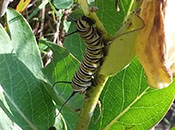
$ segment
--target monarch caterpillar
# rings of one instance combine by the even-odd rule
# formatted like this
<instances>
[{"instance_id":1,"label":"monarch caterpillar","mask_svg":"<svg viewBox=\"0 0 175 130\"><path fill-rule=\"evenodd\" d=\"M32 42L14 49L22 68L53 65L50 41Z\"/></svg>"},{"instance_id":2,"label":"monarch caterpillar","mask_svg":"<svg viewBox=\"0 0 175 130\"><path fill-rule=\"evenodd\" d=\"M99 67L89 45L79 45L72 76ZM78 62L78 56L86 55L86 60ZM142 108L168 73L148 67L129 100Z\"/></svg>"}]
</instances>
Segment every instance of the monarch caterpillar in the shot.
<instances>
[{"instance_id":1,"label":"monarch caterpillar","mask_svg":"<svg viewBox=\"0 0 175 130\"><path fill-rule=\"evenodd\" d=\"M85 16L83 16L78 20L76 26L78 34L79 32L80 37L82 37L86 44L85 53L82 61L79 67L79 68L74 75L72 79L72 82L62 81L56 81L54 85L58 83L67 83L71 84L72 88L73 88L73 92L69 98L65 101L60 110L62 109L65 104L75 93L79 93L81 94L85 92L93 83L93 78L96 74L98 67L101 66L102 62L102 58L104 57L104 48L106 44L106 41L103 39L102 34L96 27L94 27L92 26L96 23L93 20Z\"/></svg>"}]
</instances>

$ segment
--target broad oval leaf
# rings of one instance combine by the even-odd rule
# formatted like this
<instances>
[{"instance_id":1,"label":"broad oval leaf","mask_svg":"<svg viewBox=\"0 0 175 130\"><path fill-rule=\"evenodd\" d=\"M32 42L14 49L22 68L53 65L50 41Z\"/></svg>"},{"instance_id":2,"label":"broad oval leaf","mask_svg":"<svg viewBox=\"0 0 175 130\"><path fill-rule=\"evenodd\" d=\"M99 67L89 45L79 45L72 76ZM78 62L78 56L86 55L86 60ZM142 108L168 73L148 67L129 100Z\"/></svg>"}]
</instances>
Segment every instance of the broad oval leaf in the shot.
<instances>
[{"instance_id":1,"label":"broad oval leaf","mask_svg":"<svg viewBox=\"0 0 175 130\"><path fill-rule=\"evenodd\" d=\"M175 92L175 87L174 89L175 83L173 82L168 88L160 89L155 89L151 88L147 85L143 69L136 58L132 62L129 67L125 69L113 77L109 79L101 95L100 100L102 105L100 114L99 109L97 107L89 129L98 130L124 130L128 129L135 130L144 130L152 128L165 114L168 110L174 98Z\"/></svg>"},{"instance_id":2,"label":"broad oval leaf","mask_svg":"<svg viewBox=\"0 0 175 130\"><path fill-rule=\"evenodd\" d=\"M35 76L42 79L43 77L43 76L40 69L42 66L42 62L41 58L37 44L36 40L32 32L31 28L27 22L23 17L22 15L21 15L17 12L14 10L10 9L8 10L7 11L7 17L9 28L10 33L10 37L12 41L13 47L16 54L19 59L33 72ZM31 64L32 63L34 64Z\"/></svg>"},{"instance_id":3,"label":"broad oval leaf","mask_svg":"<svg viewBox=\"0 0 175 130\"><path fill-rule=\"evenodd\" d=\"M97 8L98 6L97 16L98 14L99 18L103 24L108 33L113 37L116 32L120 27L126 16L129 14L131 10L135 0L119 0L119 6L120 10L118 13L116 10L115 4L115 0L97 0L96 3Z\"/></svg>"},{"instance_id":4,"label":"broad oval leaf","mask_svg":"<svg viewBox=\"0 0 175 130\"><path fill-rule=\"evenodd\" d=\"M51 49L53 53L53 57L51 62L47 65L47 67L43 69L44 74L46 75L50 82L55 83L53 82L60 81L71 81L74 74L77 70L79 66L79 62L66 50L65 49L54 44L50 42L46 41L42 41L40 42L46 45ZM77 108L78 110L81 106L82 102L82 95L77 94L68 102L67 103L61 112L65 121L66 122L65 127L66 127L70 130L74 130L75 127L78 119L78 114L76 111ZM63 84L57 84L54 89L56 90L58 98L59 101L57 102L58 108L59 109L70 95L71 95L72 91L72 88L70 84L66 84L62 83ZM71 119L70 117L71 114Z\"/></svg>"},{"instance_id":5,"label":"broad oval leaf","mask_svg":"<svg viewBox=\"0 0 175 130\"><path fill-rule=\"evenodd\" d=\"M41 82L38 78L45 79L42 75L42 71L40 69L42 66L38 48L35 40L31 30L26 22L22 16L13 10L8 10L7 15L9 23L10 34L12 41L9 37L5 30L0 25L0 51L1 49L0 58L0 85L1 107L6 114L10 117L10 119L16 123L23 129L47 129L54 124L55 111L55 107L48 93Z\"/></svg>"},{"instance_id":6,"label":"broad oval leaf","mask_svg":"<svg viewBox=\"0 0 175 130\"><path fill-rule=\"evenodd\" d=\"M77 33L67 36L65 40L64 41L64 47L67 49L80 61L82 60L85 48L85 44L83 40L79 35L80 34ZM77 23L72 23L69 30L68 34L72 32L75 32L77 30L75 24Z\"/></svg>"}]
</instances>

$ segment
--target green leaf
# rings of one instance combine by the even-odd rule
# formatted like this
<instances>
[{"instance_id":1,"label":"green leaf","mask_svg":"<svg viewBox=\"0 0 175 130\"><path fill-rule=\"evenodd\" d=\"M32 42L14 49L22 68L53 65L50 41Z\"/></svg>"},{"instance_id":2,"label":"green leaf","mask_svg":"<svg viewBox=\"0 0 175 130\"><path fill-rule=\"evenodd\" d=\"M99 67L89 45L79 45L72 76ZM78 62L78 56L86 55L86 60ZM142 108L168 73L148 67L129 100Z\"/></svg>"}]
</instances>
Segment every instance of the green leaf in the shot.
<instances>
[{"instance_id":1,"label":"green leaf","mask_svg":"<svg viewBox=\"0 0 175 130\"><path fill-rule=\"evenodd\" d=\"M57 81L71 81L74 74L77 70L79 66L79 62L67 51L63 48L56 45L50 42L46 41L39 41L42 43L46 45L52 50L53 54L53 58L51 62L43 70L43 71L49 80L53 83ZM78 113L75 112L75 110L80 108L81 107L83 95L76 94L68 103L67 103L61 113L62 113L67 123L67 127L71 130L74 130L78 117ZM68 97L70 96L72 92L72 88L70 84L57 84L55 87L58 97L59 100L57 104L59 107L57 108L60 108ZM71 114L71 119L70 117Z\"/></svg>"},{"instance_id":2,"label":"green leaf","mask_svg":"<svg viewBox=\"0 0 175 130\"><path fill-rule=\"evenodd\" d=\"M85 43L81 37L80 37L78 33L74 33L74 34L67 36L64 42L64 47L70 51L79 61L82 61L83 56L85 48ZM76 30L76 28L75 23L72 23L69 30L68 34L72 32L75 32Z\"/></svg>"},{"instance_id":3,"label":"green leaf","mask_svg":"<svg viewBox=\"0 0 175 130\"><path fill-rule=\"evenodd\" d=\"M81 38L77 32L71 35L66 36L64 42L64 47L74 56L80 61L82 61L82 60L84 53L85 47L85 43L82 38ZM77 9L71 14L70 18L71 16L71 19L78 20L81 16L82 18L83 14L82 10L78 9ZM73 33L73 32L77 31L76 26L76 22L74 21L73 20L70 26L69 30L67 34Z\"/></svg>"},{"instance_id":4,"label":"green leaf","mask_svg":"<svg viewBox=\"0 0 175 130\"><path fill-rule=\"evenodd\" d=\"M29 20L33 17L43 8L49 3L49 0L46 0L42 1L42 2L38 7L34 9L30 15L28 16L28 20Z\"/></svg>"},{"instance_id":5,"label":"green leaf","mask_svg":"<svg viewBox=\"0 0 175 130\"><path fill-rule=\"evenodd\" d=\"M2 105L1 105L0 106L1 106L0 109L0 111L1 119L4 119L2 120L0 120L0 125L1 123L0 128L2 130L7 130L14 129L18 129L19 127L13 122L9 119L5 112L1 109ZM0 102L0 103L1 104L1 101Z\"/></svg>"},{"instance_id":6,"label":"green leaf","mask_svg":"<svg viewBox=\"0 0 175 130\"><path fill-rule=\"evenodd\" d=\"M116 11L115 4L115 0L98 0L96 1L96 5L98 8L97 15L98 15L105 28L109 34L113 36L116 32L121 26L121 25L125 18L130 12L134 3L134 0L119 0L119 5L120 11L118 12Z\"/></svg>"},{"instance_id":7,"label":"green leaf","mask_svg":"<svg viewBox=\"0 0 175 130\"><path fill-rule=\"evenodd\" d=\"M13 10L7 10L7 16L9 24L9 28L11 36L11 39L3 28L4 27L0 26L0 68L0 99L1 102L0 105L3 110L8 116L11 120L13 122L17 123L17 125L26 130L31 129L47 129L54 124L55 112L55 107L48 93L43 85L40 80L42 79L45 80L41 70L42 64L37 45L31 29L22 16ZM0 120L0 122L4 124L5 123Z\"/></svg>"},{"instance_id":8,"label":"green leaf","mask_svg":"<svg viewBox=\"0 0 175 130\"><path fill-rule=\"evenodd\" d=\"M113 129L120 130L124 130L128 129L137 130L144 130L152 128L158 121L162 119L162 118L168 110L174 98L175 93L174 82L168 87L163 89L153 89L148 86L144 75L144 71L142 67L139 63L136 57L132 62L129 67L119 73L115 76L109 79L101 95L100 100L102 105L101 109L102 111L100 114L97 107L93 119L92 118L90 129L94 129L115 130Z\"/></svg>"},{"instance_id":9,"label":"green leaf","mask_svg":"<svg viewBox=\"0 0 175 130\"><path fill-rule=\"evenodd\" d=\"M68 8L73 4L73 0L53 0L53 2L54 6L58 9L64 9Z\"/></svg>"},{"instance_id":10,"label":"green leaf","mask_svg":"<svg viewBox=\"0 0 175 130\"><path fill-rule=\"evenodd\" d=\"M40 69L42 66L41 56L40 56L38 47L35 38L29 25L24 18L15 11L10 9L11 10L7 10L7 19L9 23L10 32L11 36L11 40L13 45L14 50L18 58L34 73L36 77L40 78L44 77L43 76Z\"/></svg>"},{"instance_id":11,"label":"green leaf","mask_svg":"<svg viewBox=\"0 0 175 130\"><path fill-rule=\"evenodd\" d=\"M175 127L174 127L169 130L175 130Z\"/></svg>"}]
</instances>

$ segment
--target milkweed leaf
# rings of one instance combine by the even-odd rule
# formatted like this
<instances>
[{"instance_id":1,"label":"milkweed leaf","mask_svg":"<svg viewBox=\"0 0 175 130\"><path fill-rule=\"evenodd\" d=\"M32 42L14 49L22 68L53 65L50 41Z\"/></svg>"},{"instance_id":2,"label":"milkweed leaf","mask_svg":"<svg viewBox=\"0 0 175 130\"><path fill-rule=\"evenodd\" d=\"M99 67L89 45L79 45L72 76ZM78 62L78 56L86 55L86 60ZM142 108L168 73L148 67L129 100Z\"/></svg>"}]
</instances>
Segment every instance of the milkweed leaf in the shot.
<instances>
[{"instance_id":1,"label":"milkweed leaf","mask_svg":"<svg viewBox=\"0 0 175 130\"><path fill-rule=\"evenodd\" d=\"M142 67L136 57L132 62L127 68L120 72L116 75L108 80L102 93L100 99L102 105L101 109L101 113L99 113L99 109L97 106L89 129L112 130L116 129L117 130L125 130L130 128L132 130L143 130L152 128L164 115L168 110L174 98L175 92L174 85L175 87L175 81L169 87L162 89L153 89L148 86L145 78L144 71Z\"/></svg>"},{"instance_id":2,"label":"milkweed leaf","mask_svg":"<svg viewBox=\"0 0 175 130\"><path fill-rule=\"evenodd\" d=\"M40 68L42 67L41 59L39 54L39 50L36 43L35 39L30 28L28 24L21 15L12 9L11 9L7 11L7 17L9 24L9 28L11 36L10 38L1 25L0 28L0 59L0 86L0 93L1 107L6 114L10 117L10 119L23 129L46 129L54 123L55 107L48 93L40 81L42 78L44 82L45 79Z\"/></svg>"}]
</instances>

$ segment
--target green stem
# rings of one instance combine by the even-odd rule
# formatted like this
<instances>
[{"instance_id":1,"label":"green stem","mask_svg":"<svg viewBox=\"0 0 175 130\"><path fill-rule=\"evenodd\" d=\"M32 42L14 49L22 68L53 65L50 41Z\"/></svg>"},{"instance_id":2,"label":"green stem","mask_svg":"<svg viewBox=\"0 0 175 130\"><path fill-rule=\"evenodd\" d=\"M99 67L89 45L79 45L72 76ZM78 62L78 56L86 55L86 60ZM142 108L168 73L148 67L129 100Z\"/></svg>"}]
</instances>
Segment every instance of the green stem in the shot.
<instances>
[{"instance_id":1,"label":"green stem","mask_svg":"<svg viewBox=\"0 0 175 130\"><path fill-rule=\"evenodd\" d=\"M108 79L108 77L102 75L98 75L97 78L96 83L97 81L97 85L93 86L87 93L87 95L84 100L81 110L80 114L76 128L76 130L87 130L92 116L100 95L104 87L106 82Z\"/></svg>"},{"instance_id":2,"label":"green stem","mask_svg":"<svg viewBox=\"0 0 175 130\"><path fill-rule=\"evenodd\" d=\"M91 12L89 8L87 0L73 0L76 2L79 4L80 4L81 8L82 8L83 12L85 15L86 16L91 18L96 21L96 25L98 29L102 32L103 36L103 38L110 41L112 38L111 38L101 22L96 14L96 12Z\"/></svg>"}]
</instances>

